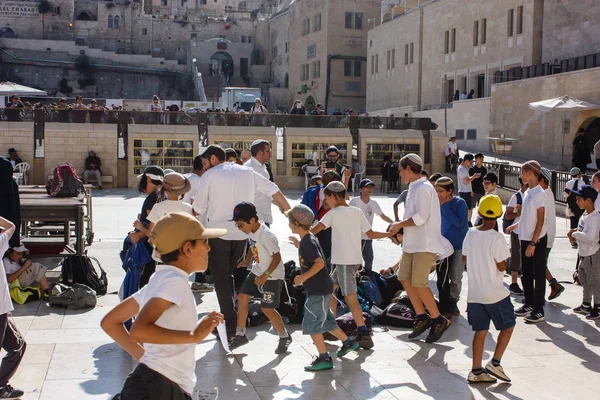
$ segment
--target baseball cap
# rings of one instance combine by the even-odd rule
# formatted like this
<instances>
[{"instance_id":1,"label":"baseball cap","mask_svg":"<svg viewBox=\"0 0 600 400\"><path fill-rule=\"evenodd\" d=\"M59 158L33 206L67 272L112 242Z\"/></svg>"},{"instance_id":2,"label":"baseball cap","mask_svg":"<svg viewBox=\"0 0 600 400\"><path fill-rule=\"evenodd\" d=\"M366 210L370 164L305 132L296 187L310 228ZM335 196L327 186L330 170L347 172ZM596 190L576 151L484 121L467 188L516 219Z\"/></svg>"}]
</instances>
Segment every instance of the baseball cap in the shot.
<instances>
[{"instance_id":1,"label":"baseball cap","mask_svg":"<svg viewBox=\"0 0 600 400\"><path fill-rule=\"evenodd\" d=\"M574 190L566 189L567 193L572 193L585 199L590 199L593 201L597 200L598 195L598 191L591 186L589 185L582 185L578 190Z\"/></svg>"},{"instance_id":2,"label":"baseball cap","mask_svg":"<svg viewBox=\"0 0 600 400\"><path fill-rule=\"evenodd\" d=\"M23 243L20 243L19 246L12 247L12 250L16 252L28 252L29 250L25 247Z\"/></svg>"},{"instance_id":3,"label":"baseball cap","mask_svg":"<svg viewBox=\"0 0 600 400\"><path fill-rule=\"evenodd\" d=\"M551 173L547 168L543 167L541 169L542 174L546 180L550 183L552 181L551 178Z\"/></svg>"},{"instance_id":4,"label":"baseball cap","mask_svg":"<svg viewBox=\"0 0 600 400\"><path fill-rule=\"evenodd\" d=\"M293 207L292 209L287 211L286 214L288 217L294 220L299 224L303 226L311 226L315 218L313 211L307 206L302 204L300 204Z\"/></svg>"},{"instance_id":5,"label":"baseball cap","mask_svg":"<svg viewBox=\"0 0 600 400\"><path fill-rule=\"evenodd\" d=\"M176 172L172 172L165 175L163 181L163 185L164 189L169 191L176 195L180 195L189 192L191 188L191 184L189 180L181 174Z\"/></svg>"},{"instance_id":6,"label":"baseball cap","mask_svg":"<svg viewBox=\"0 0 600 400\"><path fill-rule=\"evenodd\" d=\"M325 188L332 192L339 193L343 192L347 189L346 188L342 182L336 181L331 181Z\"/></svg>"},{"instance_id":7,"label":"baseball cap","mask_svg":"<svg viewBox=\"0 0 600 400\"><path fill-rule=\"evenodd\" d=\"M364 179L360 181L359 185L359 189L361 189L368 186L376 186L372 180L368 179Z\"/></svg>"},{"instance_id":8,"label":"baseball cap","mask_svg":"<svg viewBox=\"0 0 600 400\"><path fill-rule=\"evenodd\" d=\"M144 170L143 174L138 176L139 179L143 175L145 175L149 177L153 180L162 181L164 177L164 172L162 168L158 166L149 166L144 169Z\"/></svg>"},{"instance_id":9,"label":"baseball cap","mask_svg":"<svg viewBox=\"0 0 600 400\"><path fill-rule=\"evenodd\" d=\"M170 253L179 249L188 241L199 239L208 239L221 237L227 233L227 229L206 229L192 214L177 212L168 213L156 222L152 231L150 241L155 248L154 255L159 256Z\"/></svg>"},{"instance_id":10,"label":"baseball cap","mask_svg":"<svg viewBox=\"0 0 600 400\"><path fill-rule=\"evenodd\" d=\"M232 219L229 221L248 221L252 218L256 218L258 219L256 207L251 203L247 202L243 202L238 204L234 207Z\"/></svg>"},{"instance_id":11,"label":"baseball cap","mask_svg":"<svg viewBox=\"0 0 600 400\"><path fill-rule=\"evenodd\" d=\"M485 217L490 218L499 218L503 214L502 207L502 202L500 198L496 195L486 195L481 198L478 210L479 214Z\"/></svg>"},{"instance_id":12,"label":"baseball cap","mask_svg":"<svg viewBox=\"0 0 600 400\"><path fill-rule=\"evenodd\" d=\"M576 176L580 173L580 169L576 167L573 167L570 171L570 175L572 176Z\"/></svg>"},{"instance_id":13,"label":"baseball cap","mask_svg":"<svg viewBox=\"0 0 600 400\"><path fill-rule=\"evenodd\" d=\"M470 153L468 153L464 155L463 160L473 161L474 159L474 155Z\"/></svg>"}]
</instances>

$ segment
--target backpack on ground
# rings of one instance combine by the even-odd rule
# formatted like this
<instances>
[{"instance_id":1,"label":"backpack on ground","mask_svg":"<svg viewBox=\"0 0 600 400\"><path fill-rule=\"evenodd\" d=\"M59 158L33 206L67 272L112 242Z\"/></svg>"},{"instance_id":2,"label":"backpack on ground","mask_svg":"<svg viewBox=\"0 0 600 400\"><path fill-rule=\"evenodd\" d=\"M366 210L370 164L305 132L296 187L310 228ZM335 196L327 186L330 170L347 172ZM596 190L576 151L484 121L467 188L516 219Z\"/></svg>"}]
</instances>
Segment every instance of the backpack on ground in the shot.
<instances>
[{"instance_id":1,"label":"backpack on ground","mask_svg":"<svg viewBox=\"0 0 600 400\"><path fill-rule=\"evenodd\" d=\"M86 285L76 283L71 287L61 284L57 284L52 287L50 296L49 297L49 304L52 306L56 306L71 307L75 309L82 309L95 307L97 303L96 292Z\"/></svg>"},{"instance_id":2,"label":"backpack on ground","mask_svg":"<svg viewBox=\"0 0 600 400\"><path fill-rule=\"evenodd\" d=\"M68 163L61 163L53 170L53 177L46 186L47 193L52 197L76 197L85 192L84 184L79 178L73 166Z\"/></svg>"},{"instance_id":3,"label":"backpack on ground","mask_svg":"<svg viewBox=\"0 0 600 400\"><path fill-rule=\"evenodd\" d=\"M267 321L267 317L263 313L260 300L255 299L251 299L248 305L248 311L247 326L252 327L261 325Z\"/></svg>"},{"instance_id":4,"label":"backpack on ground","mask_svg":"<svg viewBox=\"0 0 600 400\"><path fill-rule=\"evenodd\" d=\"M351 312L350 312L336 318L337 325L347 334L351 334L357 330L357 326L355 322ZM363 311L363 317L365 321L365 325L366 325L368 329L371 329L373 324L373 316L369 313Z\"/></svg>"},{"instance_id":5,"label":"backpack on ground","mask_svg":"<svg viewBox=\"0 0 600 400\"><path fill-rule=\"evenodd\" d=\"M107 293L108 283L107 275L96 258L92 257L76 255L69 255L63 259L61 270L61 283L69 286L73 286L77 283L85 285L89 287L99 295L104 295ZM96 263L95 267L92 261Z\"/></svg>"},{"instance_id":6,"label":"backpack on ground","mask_svg":"<svg viewBox=\"0 0 600 400\"><path fill-rule=\"evenodd\" d=\"M381 315L377 317L377 322L382 325L386 325L394 327L407 328L412 328L416 319L416 314L410 307L403 303L390 303L386 308Z\"/></svg>"},{"instance_id":7,"label":"backpack on ground","mask_svg":"<svg viewBox=\"0 0 600 400\"><path fill-rule=\"evenodd\" d=\"M506 219L506 212L503 217L502 224L502 233L504 233L508 227L512 225L513 224L515 219ZM516 195L517 205L522 205L523 200L521 191L517 191L515 195Z\"/></svg>"},{"instance_id":8,"label":"backpack on ground","mask_svg":"<svg viewBox=\"0 0 600 400\"><path fill-rule=\"evenodd\" d=\"M365 299L371 303L380 307L382 307L383 299L380 291L378 286L370 277L366 276L361 276L359 284L362 289Z\"/></svg>"},{"instance_id":9,"label":"backpack on ground","mask_svg":"<svg viewBox=\"0 0 600 400\"><path fill-rule=\"evenodd\" d=\"M305 292L301 289L293 285L293 280L285 279L280 298L280 305L277 310L281 316L287 318L289 324L301 324L303 319L304 306L306 298Z\"/></svg>"}]
</instances>

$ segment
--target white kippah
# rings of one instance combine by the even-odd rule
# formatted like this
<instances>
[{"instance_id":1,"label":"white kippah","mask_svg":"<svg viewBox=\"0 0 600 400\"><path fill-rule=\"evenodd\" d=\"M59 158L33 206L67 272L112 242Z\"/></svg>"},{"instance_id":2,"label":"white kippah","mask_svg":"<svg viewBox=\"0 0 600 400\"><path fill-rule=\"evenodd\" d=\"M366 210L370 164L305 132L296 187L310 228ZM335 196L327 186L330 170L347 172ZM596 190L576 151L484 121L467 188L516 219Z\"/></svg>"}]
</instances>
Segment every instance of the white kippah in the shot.
<instances>
[{"instance_id":1,"label":"white kippah","mask_svg":"<svg viewBox=\"0 0 600 400\"><path fill-rule=\"evenodd\" d=\"M404 157L416 164L422 167L424 166L423 161L419 155L413 153L409 153Z\"/></svg>"}]
</instances>

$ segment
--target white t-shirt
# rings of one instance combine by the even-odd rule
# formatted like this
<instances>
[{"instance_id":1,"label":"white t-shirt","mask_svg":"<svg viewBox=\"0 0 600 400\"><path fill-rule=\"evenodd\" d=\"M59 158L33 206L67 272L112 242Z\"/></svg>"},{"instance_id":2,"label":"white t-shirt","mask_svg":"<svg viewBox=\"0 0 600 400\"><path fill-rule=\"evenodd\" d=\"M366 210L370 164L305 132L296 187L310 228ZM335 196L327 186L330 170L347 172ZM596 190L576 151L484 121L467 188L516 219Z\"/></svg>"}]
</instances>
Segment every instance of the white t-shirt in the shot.
<instances>
[{"instance_id":1,"label":"white t-shirt","mask_svg":"<svg viewBox=\"0 0 600 400\"><path fill-rule=\"evenodd\" d=\"M189 204L181 201L175 200L167 200L157 203L153 206L151 211L148 215L147 220L155 224L161 218L165 215L170 212L179 212L188 213L193 215L192 206Z\"/></svg>"},{"instance_id":2,"label":"white t-shirt","mask_svg":"<svg viewBox=\"0 0 600 400\"><path fill-rule=\"evenodd\" d=\"M454 248L451 242L446 238L442 236L442 245L443 249L442 253L438 254L438 256L437 260L441 261L451 256L454 252Z\"/></svg>"},{"instance_id":3,"label":"white t-shirt","mask_svg":"<svg viewBox=\"0 0 600 400\"><path fill-rule=\"evenodd\" d=\"M594 204L595 209L598 211L600 211L600 192Z\"/></svg>"},{"instance_id":4,"label":"white t-shirt","mask_svg":"<svg viewBox=\"0 0 600 400\"><path fill-rule=\"evenodd\" d=\"M262 222L257 232L249 234L249 242L255 262L251 270L252 273L257 276L261 276L268 268L272 261L273 255L280 253L280 249L278 240L274 233ZM270 280L283 279L285 278L285 273L283 263L281 260L280 263L271 275Z\"/></svg>"},{"instance_id":5,"label":"white t-shirt","mask_svg":"<svg viewBox=\"0 0 600 400\"><path fill-rule=\"evenodd\" d=\"M370 226L373 226L374 215L380 216L383 213L380 206L376 201L371 199L366 205L360 197L356 197L350 200L349 205L359 208L365 216ZM363 232L362 236L362 240L369 240L367 236Z\"/></svg>"},{"instance_id":6,"label":"white t-shirt","mask_svg":"<svg viewBox=\"0 0 600 400\"><path fill-rule=\"evenodd\" d=\"M271 208L272 197L259 192L256 195L254 204L256 208L259 219L269 224L273 223L272 209ZM271 179L265 165L261 163L255 158L251 157L252 158L243 165L252 169L257 173L267 179Z\"/></svg>"},{"instance_id":7,"label":"white t-shirt","mask_svg":"<svg viewBox=\"0 0 600 400\"><path fill-rule=\"evenodd\" d=\"M163 109L161 105L159 103L158 105L150 104L149 107L149 111L153 111L155 112L159 111L163 111Z\"/></svg>"},{"instance_id":8,"label":"white t-shirt","mask_svg":"<svg viewBox=\"0 0 600 400\"><path fill-rule=\"evenodd\" d=\"M337 265L362 265L363 261L361 246L361 240L362 234L372 229L364 214L359 208L351 206L339 206L326 213L320 221L327 228L332 227L331 263Z\"/></svg>"},{"instance_id":9,"label":"white t-shirt","mask_svg":"<svg viewBox=\"0 0 600 400\"><path fill-rule=\"evenodd\" d=\"M509 291L505 288L503 279L504 273L498 270L496 266L497 263L506 260L510 257L510 250L503 235L493 229L485 231L481 231L476 228L470 228L464 240L462 248L462 254L467 258L468 290L467 303L493 304L498 302L509 296Z\"/></svg>"},{"instance_id":10,"label":"white t-shirt","mask_svg":"<svg viewBox=\"0 0 600 400\"><path fill-rule=\"evenodd\" d=\"M251 110L250 111L251 114L258 114L267 112L267 111L266 107L261 104L258 108L256 105L252 106Z\"/></svg>"},{"instance_id":11,"label":"white t-shirt","mask_svg":"<svg viewBox=\"0 0 600 400\"><path fill-rule=\"evenodd\" d=\"M196 327L198 320L195 298L190 289L188 281L189 277L186 272L175 267L167 265L157 265L155 273L151 277L148 284L132 296L139 306L140 310L153 298L160 298L173 303L161 316L155 323L159 326L170 330L193 331ZM140 362L163 375L179 385L187 394L192 394L196 381L195 372L195 344L175 344L163 345L144 343L145 352Z\"/></svg>"},{"instance_id":12,"label":"white t-shirt","mask_svg":"<svg viewBox=\"0 0 600 400\"><path fill-rule=\"evenodd\" d=\"M441 230L441 213L439 201L437 194L433 186L423 177L409 184L408 195L405 204L405 209L403 219L406 220L412 218L416 226L404 227L403 251L409 253L427 252L435 254L442 254L443 250Z\"/></svg>"},{"instance_id":13,"label":"white t-shirt","mask_svg":"<svg viewBox=\"0 0 600 400\"><path fill-rule=\"evenodd\" d=\"M445 156L449 156L452 154L456 154L457 152L457 144L450 141L449 141L446 146L445 151Z\"/></svg>"},{"instance_id":14,"label":"white t-shirt","mask_svg":"<svg viewBox=\"0 0 600 400\"><path fill-rule=\"evenodd\" d=\"M12 311L14 309L9 292L7 280L3 262L0 257L0 315L2 315ZM5 233L0 233L0 255L2 255L8 250L9 246L9 236Z\"/></svg>"},{"instance_id":15,"label":"white t-shirt","mask_svg":"<svg viewBox=\"0 0 600 400\"><path fill-rule=\"evenodd\" d=\"M512 196L509 201L506 208L511 207L514 209L518 204L517 193L520 193L521 199L521 205L525 194L519 191L512 195ZM514 224L519 222L520 218L520 216L518 216L514 219L513 224Z\"/></svg>"},{"instance_id":16,"label":"white t-shirt","mask_svg":"<svg viewBox=\"0 0 600 400\"><path fill-rule=\"evenodd\" d=\"M600 213L596 211L589 214L584 213L580 219L578 225L578 230L572 234L577 241L578 245L578 255L584 257L590 256L596 253L600 248L600 244L598 240L600 229Z\"/></svg>"},{"instance_id":17,"label":"white t-shirt","mask_svg":"<svg viewBox=\"0 0 600 400\"><path fill-rule=\"evenodd\" d=\"M471 193L472 191L472 185L470 181L467 185L463 182L463 178L469 178L469 168L468 168L461 164L457 169L458 192L461 193Z\"/></svg>"},{"instance_id":18,"label":"white t-shirt","mask_svg":"<svg viewBox=\"0 0 600 400\"><path fill-rule=\"evenodd\" d=\"M190 191L187 192L184 196L182 201L189 204L193 204L194 197L199 188L201 179L201 177L194 173L190 173L185 175L185 176L188 180L189 181L191 186Z\"/></svg>"},{"instance_id":19,"label":"white t-shirt","mask_svg":"<svg viewBox=\"0 0 600 400\"><path fill-rule=\"evenodd\" d=\"M548 238L547 243L547 248L552 248L556 237L556 208L555 203L554 194L549 187L543 191L546 195L546 201L545 210L547 229L547 234Z\"/></svg>"},{"instance_id":20,"label":"white t-shirt","mask_svg":"<svg viewBox=\"0 0 600 400\"><path fill-rule=\"evenodd\" d=\"M5 271L6 275L8 275L17 272L21 267L21 266L18 262L14 262L7 257L5 257L3 261Z\"/></svg>"},{"instance_id":21,"label":"white t-shirt","mask_svg":"<svg viewBox=\"0 0 600 400\"><path fill-rule=\"evenodd\" d=\"M546 195L540 185L538 185L533 188L530 188L526 193L523 200L521 216L519 223L518 230L519 239L523 241L531 241L536 227L537 219L537 209L546 207ZM545 210L544 217L544 222L538 238L544 237L547 233L547 210Z\"/></svg>"}]
</instances>

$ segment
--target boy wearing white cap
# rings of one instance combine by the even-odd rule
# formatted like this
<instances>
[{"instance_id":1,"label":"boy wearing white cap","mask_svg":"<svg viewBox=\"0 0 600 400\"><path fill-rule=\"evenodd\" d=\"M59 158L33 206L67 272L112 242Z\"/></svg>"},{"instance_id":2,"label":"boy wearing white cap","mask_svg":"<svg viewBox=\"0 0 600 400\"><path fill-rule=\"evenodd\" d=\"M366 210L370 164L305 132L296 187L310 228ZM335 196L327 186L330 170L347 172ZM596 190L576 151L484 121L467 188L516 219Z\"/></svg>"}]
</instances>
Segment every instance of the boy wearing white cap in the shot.
<instances>
[{"instance_id":1,"label":"boy wearing white cap","mask_svg":"<svg viewBox=\"0 0 600 400\"><path fill-rule=\"evenodd\" d=\"M18 287L25 288L39 285L44 293L44 298L48 297L49 285L45 275L47 268L43 265L36 262L32 262L27 256L28 250L22 243L17 247L13 247L8 250L4 259L4 266L9 284L18 279Z\"/></svg>"},{"instance_id":2,"label":"boy wearing white cap","mask_svg":"<svg viewBox=\"0 0 600 400\"><path fill-rule=\"evenodd\" d=\"M159 257L165 265L158 265L147 285L110 311L102 320L101 326L111 338L140 363L125 381L119 398L125 399L178 400L190 400L195 384L195 345L203 340L218 324L223 322L223 315L213 311L198 322L195 299L188 284L189 274L206 271L209 249L207 239L220 237L226 233L226 229L205 229L195 217L185 213L169 213L159 220L152 231L150 241L154 248L154 256ZM122 323L136 316L129 333Z\"/></svg>"}]
</instances>

